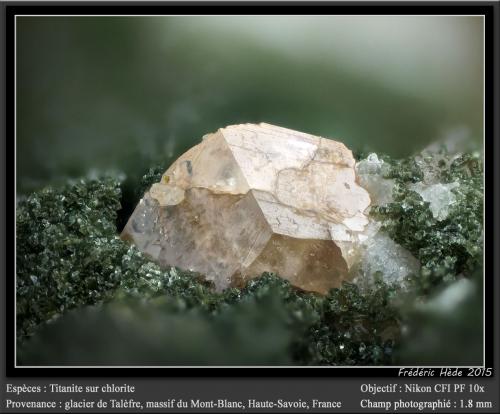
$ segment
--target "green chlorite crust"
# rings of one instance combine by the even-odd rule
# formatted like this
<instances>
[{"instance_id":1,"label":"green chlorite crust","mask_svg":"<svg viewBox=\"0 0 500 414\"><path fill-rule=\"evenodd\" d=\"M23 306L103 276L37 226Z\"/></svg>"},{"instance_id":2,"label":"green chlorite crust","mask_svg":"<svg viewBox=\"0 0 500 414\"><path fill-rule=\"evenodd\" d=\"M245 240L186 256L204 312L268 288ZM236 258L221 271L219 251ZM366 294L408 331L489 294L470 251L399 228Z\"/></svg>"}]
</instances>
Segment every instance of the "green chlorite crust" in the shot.
<instances>
[{"instance_id":1,"label":"green chlorite crust","mask_svg":"<svg viewBox=\"0 0 500 414\"><path fill-rule=\"evenodd\" d=\"M367 157L370 180L391 188L392 196L371 207L370 215L390 239L411 253L420 263L420 271L406 278L405 284L385 278L381 270L375 269L370 286L346 283L324 295L302 291L277 275L267 273L250 281L242 288L230 288L219 293L198 274L175 268L163 269L151 262L134 247L120 240L116 224L122 203L123 178L108 176L71 181L59 188L44 188L17 202L16 231L17 342L19 364L167 364L350 365L387 365L422 361L422 349L413 345L426 342L419 335L422 320L430 320L426 325L437 338L445 325L454 328L438 305L442 295L461 294L463 299L451 313L461 319L456 331L478 325L474 310L482 280L483 194L482 158L477 154L452 155L443 151L397 160L381 155ZM165 166L151 168L143 178L140 192L160 180ZM70 350L80 349L78 356ZM175 338L167 333L177 331Z\"/></svg>"}]
</instances>

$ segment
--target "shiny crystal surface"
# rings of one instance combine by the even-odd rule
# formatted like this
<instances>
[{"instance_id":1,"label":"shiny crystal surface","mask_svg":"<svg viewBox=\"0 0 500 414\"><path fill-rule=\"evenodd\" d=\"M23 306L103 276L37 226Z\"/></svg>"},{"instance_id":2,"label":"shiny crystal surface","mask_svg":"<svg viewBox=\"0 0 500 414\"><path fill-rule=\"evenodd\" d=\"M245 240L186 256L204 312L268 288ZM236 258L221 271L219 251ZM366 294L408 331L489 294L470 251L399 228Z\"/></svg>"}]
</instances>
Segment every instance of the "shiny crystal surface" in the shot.
<instances>
[{"instance_id":1,"label":"shiny crystal surface","mask_svg":"<svg viewBox=\"0 0 500 414\"><path fill-rule=\"evenodd\" d=\"M241 285L265 271L277 273L299 288L324 293L352 277L350 271L352 251L358 245L369 220L365 212L370 203L370 195L356 180L355 161L350 150L340 142L267 124L244 124L227 127L205 136L201 142L178 158L163 175L160 182L153 184L143 197L123 230L122 238L132 241L142 251L162 266L175 266L199 272L214 282L218 290Z\"/></svg>"}]
</instances>

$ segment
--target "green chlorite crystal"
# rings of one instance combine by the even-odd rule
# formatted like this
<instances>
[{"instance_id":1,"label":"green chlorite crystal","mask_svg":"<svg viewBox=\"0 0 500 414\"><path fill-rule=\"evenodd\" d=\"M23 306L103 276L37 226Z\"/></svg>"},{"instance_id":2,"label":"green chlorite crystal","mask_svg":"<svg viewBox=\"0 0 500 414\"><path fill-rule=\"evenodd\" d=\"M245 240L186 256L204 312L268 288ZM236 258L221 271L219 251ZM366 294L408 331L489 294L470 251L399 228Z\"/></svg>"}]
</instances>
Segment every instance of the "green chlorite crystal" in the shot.
<instances>
[{"instance_id":1,"label":"green chlorite crystal","mask_svg":"<svg viewBox=\"0 0 500 414\"><path fill-rule=\"evenodd\" d=\"M324 295L301 291L276 275L266 274L250 281L242 288L229 288L219 294L197 274L176 268L161 269L119 238L116 223L123 203L120 179L109 177L87 178L70 182L59 188L46 188L19 200L17 207L16 240L17 330L19 364L73 363L175 363L223 364L386 365L419 360L419 325L424 314L430 328L435 316L437 327L446 324L447 313L434 313L441 294L449 286L452 293L466 289L451 287L468 278L475 286L481 275L482 255L483 169L479 154L450 154L439 152L431 155L423 153L403 160L394 160L382 155L371 155L357 162L357 169L370 194L383 187L369 214L379 224L368 250L367 260L357 269L367 284L346 283ZM390 274L392 268L373 265L383 256L402 261L406 254L403 250L419 263L412 272ZM177 338L195 344L209 344L204 348L194 345L183 351L173 336L162 330L162 325L176 330ZM143 177L143 189L158 180L164 170L162 166L151 170ZM268 333L276 332L279 337L267 342L258 334L260 325ZM465 315L476 302L466 299L456 305ZM447 188L445 198L433 197L432 192L435 185ZM259 339L253 350L244 347L252 337ZM421 309L412 306L418 296L418 303L429 303L429 308ZM90 351L75 355L79 343ZM122 338L123 329L127 330L130 346ZM456 329L468 329L465 319ZM137 200L126 200L130 206ZM433 333L439 337L440 328Z\"/></svg>"}]
</instances>

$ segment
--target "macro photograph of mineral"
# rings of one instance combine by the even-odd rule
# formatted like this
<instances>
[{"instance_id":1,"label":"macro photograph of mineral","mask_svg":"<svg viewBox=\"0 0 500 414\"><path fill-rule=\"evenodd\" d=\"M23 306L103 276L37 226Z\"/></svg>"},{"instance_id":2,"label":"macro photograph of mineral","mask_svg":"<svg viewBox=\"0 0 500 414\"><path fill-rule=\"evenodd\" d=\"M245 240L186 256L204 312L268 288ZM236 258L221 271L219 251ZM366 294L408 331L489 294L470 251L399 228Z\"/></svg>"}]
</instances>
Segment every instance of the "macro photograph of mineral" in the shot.
<instances>
[{"instance_id":1,"label":"macro photograph of mineral","mask_svg":"<svg viewBox=\"0 0 500 414\"><path fill-rule=\"evenodd\" d=\"M131 367L262 367L443 366L482 365L484 356L483 306L484 94L483 18L476 16L19 16L16 25L17 104L16 155L16 366Z\"/></svg>"}]
</instances>

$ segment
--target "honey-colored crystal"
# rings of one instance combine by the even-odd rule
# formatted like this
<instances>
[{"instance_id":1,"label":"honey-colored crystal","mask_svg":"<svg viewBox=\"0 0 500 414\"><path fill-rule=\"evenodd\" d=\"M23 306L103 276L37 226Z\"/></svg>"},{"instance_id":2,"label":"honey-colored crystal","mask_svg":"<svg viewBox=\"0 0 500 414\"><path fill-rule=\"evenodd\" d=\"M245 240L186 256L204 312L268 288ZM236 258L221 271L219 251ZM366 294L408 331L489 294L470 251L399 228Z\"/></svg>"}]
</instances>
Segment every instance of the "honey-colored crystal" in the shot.
<instances>
[{"instance_id":1,"label":"honey-colored crystal","mask_svg":"<svg viewBox=\"0 0 500 414\"><path fill-rule=\"evenodd\" d=\"M365 211L370 204L369 193L356 182L355 162L351 151L339 142L267 124L242 124L220 129L215 133L204 136L202 142L189 150L176 160L164 174L159 183L154 184L141 200L123 230L122 237L135 243L139 249L163 266L174 266L199 272L214 282L218 290L240 285L266 271L275 272L299 288L324 293L350 279L349 269L356 254L356 246L363 241L363 233L368 223Z\"/></svg>"}]
</instances>

